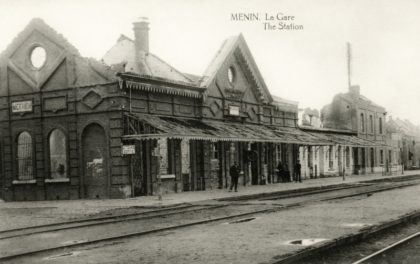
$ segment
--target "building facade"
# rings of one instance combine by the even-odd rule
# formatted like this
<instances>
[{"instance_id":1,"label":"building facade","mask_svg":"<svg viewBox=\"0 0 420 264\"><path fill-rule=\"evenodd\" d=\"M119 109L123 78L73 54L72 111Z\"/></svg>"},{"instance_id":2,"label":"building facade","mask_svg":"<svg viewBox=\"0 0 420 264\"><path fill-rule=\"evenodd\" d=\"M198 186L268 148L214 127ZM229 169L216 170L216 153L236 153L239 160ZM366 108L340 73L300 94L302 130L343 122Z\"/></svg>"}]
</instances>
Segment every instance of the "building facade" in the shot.
<instances>
[{"instance_id":1,"label":"building facade","mask_svg":"<svg viewBox=\"0 0 420 264\"><path fill-rule=\"evenodd\" d=\"M387 174L399 172L401 168L399 156L400 151L398 143L394 144L395 138L388 137L385 124L386 118L386 113L385 108L374 103L372 101L360 94L360 86L351 86L349 92L338 94L334 97L332 103L327 105L322 108L320 118L320 125L302 124L301 128L307 132L318 137L328 139L336 143L332 146L324 146L314 149L305 147L301 149L301 153L302 159L306 160L304 174L314 177L321 176L321 177L354 174L379 173ZM316 115L312 114L315 118L313 123L318 124Z\"/></svg>"},{"instance_id":2,"label":"building facade","mask_svg":"<svg viewBox=\"0 0 420 264\"><path fill-rule=\"evenodd\" d=\"M149 51L148 31L150 26L147 21L134 22L134 40L122 35L100 62L82 57L74 46L40 19L34 19L13 41L0 56L0 108L1 197L5 200L40 200L94 198L118 198L155 194L159 189L165 192L193 191L227 187L230 181L229 168L236 161L241 171L241 184L267 184L277 182L276 167L280 161L291 176L299 154L299 146L332 145L329 141L301 130L297 126L297 103L272 96L269 91L242 35L226 39L202 77L180 72Z\"/></svg>"}]
</instances>

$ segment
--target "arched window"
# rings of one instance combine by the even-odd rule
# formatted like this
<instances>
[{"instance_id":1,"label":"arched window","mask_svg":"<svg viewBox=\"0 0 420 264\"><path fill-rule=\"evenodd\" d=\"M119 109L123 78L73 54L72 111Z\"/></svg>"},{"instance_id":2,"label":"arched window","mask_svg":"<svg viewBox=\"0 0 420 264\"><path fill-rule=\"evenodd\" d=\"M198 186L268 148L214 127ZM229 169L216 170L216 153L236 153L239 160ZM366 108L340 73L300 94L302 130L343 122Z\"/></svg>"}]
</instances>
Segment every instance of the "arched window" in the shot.
<instances>
[{"instance_id":1,"label":"arched window","mask_svg":"<svg viewBox=\"0 0 420 264\"><path fill-rule=\"evenodd\" d=\"M50 166L50 174L51 178L63 178L67 177L67 160L66 139L64 134L60 129L55 129L50 133L49 140L49 144Z\"/></svg>"},{"instance_id":2,"label":"arched window","mask_svg":"<svg viewBox=\"0 0 420 264\"><path fill-rule=\"evenodd\" d=\"M361 131L364 132L365 130L365 129L364 114L362 113L361 112L360 117Z\"/></svg>"},{"instance_id":3,"label":"arched window","mask_svg":"<svg viewBox=\"0 0 420 264\"><path fill-rule=\"evenodd\" d=\"M17 141L17 153L18 175L18 180L31 180L34 178L33 171L34 171L33 166L33 153L32 138L29 133L25 131L19 134Z\"/></svg>"}]
</instances>

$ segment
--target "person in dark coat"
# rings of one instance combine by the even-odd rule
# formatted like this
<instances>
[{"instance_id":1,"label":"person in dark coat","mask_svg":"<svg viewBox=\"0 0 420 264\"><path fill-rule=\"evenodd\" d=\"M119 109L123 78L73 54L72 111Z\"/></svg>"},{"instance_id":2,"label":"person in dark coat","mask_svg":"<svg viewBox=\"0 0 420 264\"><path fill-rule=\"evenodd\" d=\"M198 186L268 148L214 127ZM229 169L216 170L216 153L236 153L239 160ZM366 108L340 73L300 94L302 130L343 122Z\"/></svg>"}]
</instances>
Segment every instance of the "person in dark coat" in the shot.
<instances>
[{"instance_id":1,"label":"person in dark coat","mask_svg":"<svg viewBox=\"0 0 420 264\"><path fill-rule=\"evenodd\" d=\"M297 161L297 163L295 165L295 182L302 182L301 179L301 165L299 161Z\"/></svg>"},{"instance_id":2,"label":"person in dark coat","mask_svg":"<svg viewBox=\"0 0 420 264\"><path fill-rule=\"evenodd\" d=\"M279 183L280 182L284 182L284 169L282 164L281 161L280 161L277 166L277 170L278 180L277 182Z\"/></svg>"},{"instance_id":3,"label":"person in dark coat","mask_svg":"<svg viewBox=\"0 0 420 264\"><path fill-rule=\"evenodd\" d=\"M237 191L238 180L239 174L239 168L236 161L234 163L230 168L231 183L230 190L228 191L232 191L233 187L236 193Z\"/></svg>"}]
</instances>

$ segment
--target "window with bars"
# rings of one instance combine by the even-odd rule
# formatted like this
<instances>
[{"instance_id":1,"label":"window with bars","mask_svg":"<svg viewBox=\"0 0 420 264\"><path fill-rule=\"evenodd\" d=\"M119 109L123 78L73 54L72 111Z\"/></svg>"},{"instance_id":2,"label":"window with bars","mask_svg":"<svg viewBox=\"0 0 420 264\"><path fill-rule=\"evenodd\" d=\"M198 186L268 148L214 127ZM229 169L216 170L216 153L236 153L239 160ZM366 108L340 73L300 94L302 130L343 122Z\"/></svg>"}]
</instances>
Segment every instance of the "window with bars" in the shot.
<instances>
[{"instance_id":1,"label":"window with bars","mask_svg":"<svg viewBox=\"0 0 420 264\"><path fill-rule=\"evenodd\" d=\"M54 129L50 134L49 138L50 170L50 174L51 178L67 178L67 157L66 138L63 132L58 129Z\"/></svg>"},{"instance_id":2,"label":"window with bars","mask_svg":"<svg viewBox=\"0 0 420 264\"><path fill-rule=\"evenodd\" d=\"M33 165L33 149L32 138L29 133L25 131L19 134L17 141L17 154L18 176L18 180L30 180L34 179L33 170L34 172Z\"/></svg>"}]
</instances>

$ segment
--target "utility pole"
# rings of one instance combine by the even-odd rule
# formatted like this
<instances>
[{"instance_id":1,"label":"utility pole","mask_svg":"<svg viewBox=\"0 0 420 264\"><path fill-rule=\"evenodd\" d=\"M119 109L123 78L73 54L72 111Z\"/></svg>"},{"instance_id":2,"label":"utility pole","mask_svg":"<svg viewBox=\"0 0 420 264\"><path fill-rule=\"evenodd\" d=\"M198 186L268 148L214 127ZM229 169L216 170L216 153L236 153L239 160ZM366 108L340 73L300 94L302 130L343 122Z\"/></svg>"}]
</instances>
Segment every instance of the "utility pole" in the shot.
<instances>
[{"instance_id":1,"label":"utility pole","mask_svg":"<svg viewBox=\"0 0 420 264\"><path fill-rule=\"evenodd\" d=\"M352 75L351 66L352 55L351 52L351 45L348 41L346 44L347 57L346 55L347 61L347 66L348 82L348 86L350 90L351 84L351 73Z\"/></svg>"}]
</instances>

